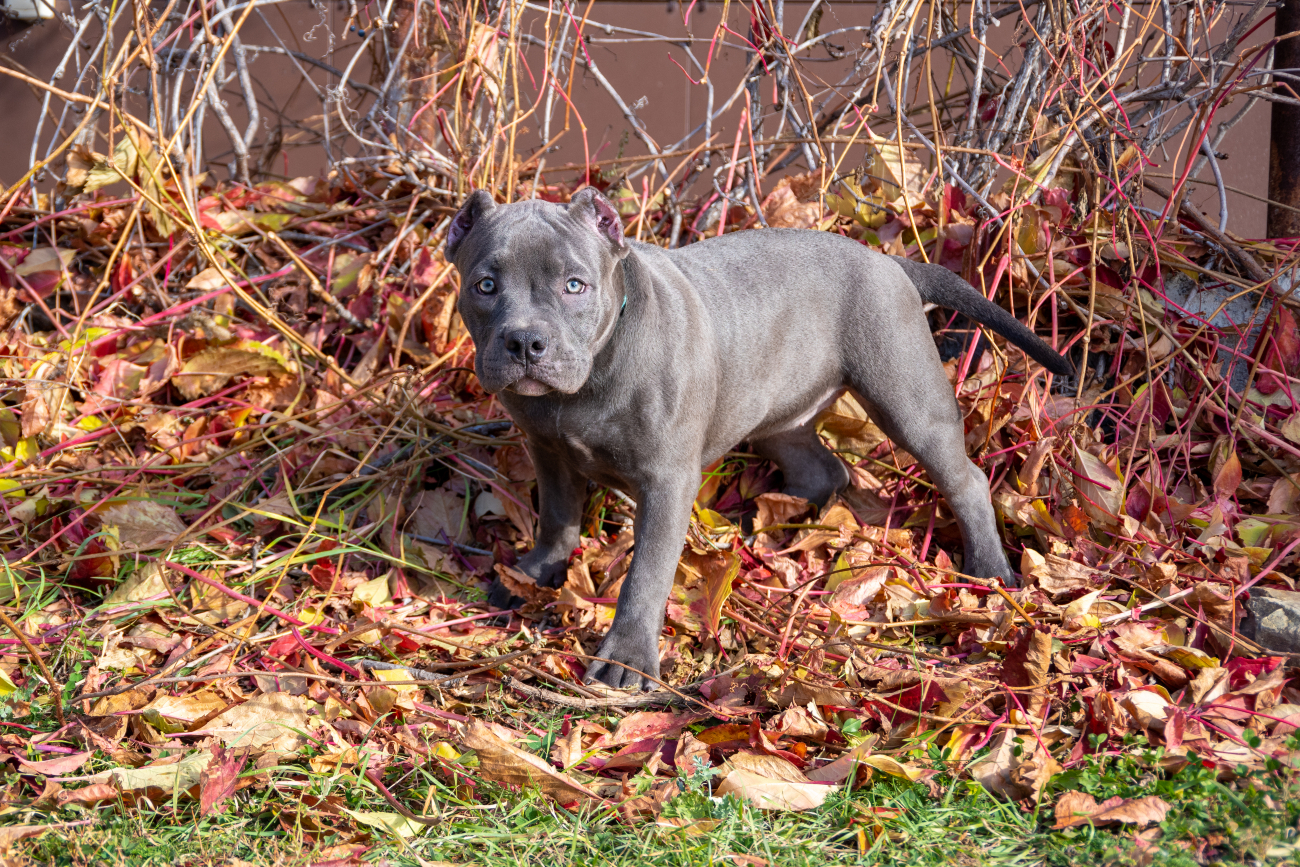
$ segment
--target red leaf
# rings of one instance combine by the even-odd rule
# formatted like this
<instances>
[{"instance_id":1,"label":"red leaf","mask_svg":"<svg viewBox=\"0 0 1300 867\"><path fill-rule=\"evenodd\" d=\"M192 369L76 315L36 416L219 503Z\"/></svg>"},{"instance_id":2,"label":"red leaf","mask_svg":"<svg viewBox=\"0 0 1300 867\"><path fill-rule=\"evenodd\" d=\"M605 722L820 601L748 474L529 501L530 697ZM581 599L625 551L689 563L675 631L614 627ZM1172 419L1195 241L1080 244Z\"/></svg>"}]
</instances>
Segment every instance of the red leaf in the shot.
<instances>
[{"instance_id":1,"label":"red leaf","mask_svg":"<svg viewBox=\"0 0 1300 867\"><path fill-rule=\"evenodd\" d=\"M213 745L213 760L202 772L200 778L200 816L206 816L223 811L223 802L233 795L236 790L240 774L248 760L248 750L228 750L219 745Z\"/></svg>"},{"instance_id":2,"label":"red leaf","mask_svg":"<svg viewBox=\"0 0 1300 867\"><path fill-rule=\"evenodd\" d=\"M1139 521L1145 521L1150 511L1152 503L1152 496L1144 481L1139 478L1130 490L1125 501L1125 509L1128 515Z\"/></svg>"},{"instance_id":3,"label":"red leaf","mask_svg":"<svg viewBox=\"0 0 1300 867\"><path fill-rule=\"evenodd\" d=\"M1230 500L1235 494L1242 481L1242 471L1240 462L1235 451L1231 450L1214 476L1214 491L1216 500L1223 501Z\"/></svg>"}]
</instances>

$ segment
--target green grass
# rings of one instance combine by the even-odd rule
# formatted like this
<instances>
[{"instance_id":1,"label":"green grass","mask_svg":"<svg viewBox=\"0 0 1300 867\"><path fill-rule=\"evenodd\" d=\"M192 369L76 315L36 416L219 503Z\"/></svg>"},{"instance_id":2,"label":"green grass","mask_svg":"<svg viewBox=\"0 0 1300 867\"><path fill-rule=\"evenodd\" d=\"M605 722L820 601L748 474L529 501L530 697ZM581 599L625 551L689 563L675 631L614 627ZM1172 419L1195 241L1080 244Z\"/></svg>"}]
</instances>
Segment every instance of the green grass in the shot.
<instances>
[{"instance_id":1,"label":"green grass","mask_svg":"<svg viewBox=\"0 0 1300 867\"><path fill-rule=\"evenodd\" d=\"M206 865L241 860L255 864L308 864L326 847L360 839L372 844L363 861L416 865L423 861L492 865L721 865L758 863L730 858L733 853L789 867L837 865L1143 865L1299 865L1300 779L1280 771L1261 771L1226 784L1197 762L1169 775L1153 772L1142 756L1130 755L1093 760L1052 780L1052 793L1077 788L1097 797L1159 795L1173 807L1144 851L1130 828L1052 830L1050 799L1036 812L995 799L971 782L938 777L938 794L889 778L853 792L837 791L820 810L807 813L764 813L730 798L711 798L704 779L695 778L665 812L708 830L694 834L662 828L649 819L630 826L598 811L570 812L539 795L480 783L480 804L472 806L422 769L387 780L417 810L432 786L441 823L405 841L344 831L348 823L334 820L340 832L311 836L312 816L286 832L273 810L293 801L284 783L296 782L306 799L331 797L350 810L392 812L367 782L354 774L308 776L292 768L280 768L270 786L239 793L224 814L199 820L192 805L144 807L125 814L111 807L80 816L73 809L41 817L11 813L8 821L68 821L95 815L99 821L26 845L27 854L37 863L56 865ZM873 821L871 808L887 808L887 819Z\"/></svg>"}]
</instances>

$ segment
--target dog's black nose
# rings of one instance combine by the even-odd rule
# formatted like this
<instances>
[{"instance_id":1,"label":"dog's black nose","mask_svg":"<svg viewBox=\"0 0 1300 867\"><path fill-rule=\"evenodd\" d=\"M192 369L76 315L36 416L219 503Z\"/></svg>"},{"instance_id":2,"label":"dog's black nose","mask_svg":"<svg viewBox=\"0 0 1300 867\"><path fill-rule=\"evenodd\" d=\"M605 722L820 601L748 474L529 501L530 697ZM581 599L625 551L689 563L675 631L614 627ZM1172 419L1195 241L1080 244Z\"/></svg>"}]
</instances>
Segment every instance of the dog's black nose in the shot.
<instances>
[{"instance_id":1,"label":"dog's black nose","mask_svg":"<svg viewBox=\"0 0 1300 867\"><path fill-rule=\"evenodd\" d=\"M521 363L537 363L544 357L548 344L547 336L537 331L523 330L509 332L505 336L505 348L509 355L515 360Z\"/></svg>"}]
</instances>

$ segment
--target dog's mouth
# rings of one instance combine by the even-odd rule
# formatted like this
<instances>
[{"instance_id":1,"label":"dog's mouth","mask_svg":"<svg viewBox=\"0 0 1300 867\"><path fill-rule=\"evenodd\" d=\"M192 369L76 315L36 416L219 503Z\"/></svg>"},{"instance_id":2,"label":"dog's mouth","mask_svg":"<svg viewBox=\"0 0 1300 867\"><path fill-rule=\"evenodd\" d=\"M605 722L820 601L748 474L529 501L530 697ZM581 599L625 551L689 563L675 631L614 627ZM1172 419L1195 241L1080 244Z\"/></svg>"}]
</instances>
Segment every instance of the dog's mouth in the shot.
<instances>
[{"instance_id":1,"label":"dog's mouth","mask_svg":"<svg viewBox=\"0 0 1300 867\"><path fill-rule=\"evenodd\" d=\"M552 386L530 376L522 376L506 388L511 391L524 396L541 396L553 390Z\"/></svg>"}]
</instances>

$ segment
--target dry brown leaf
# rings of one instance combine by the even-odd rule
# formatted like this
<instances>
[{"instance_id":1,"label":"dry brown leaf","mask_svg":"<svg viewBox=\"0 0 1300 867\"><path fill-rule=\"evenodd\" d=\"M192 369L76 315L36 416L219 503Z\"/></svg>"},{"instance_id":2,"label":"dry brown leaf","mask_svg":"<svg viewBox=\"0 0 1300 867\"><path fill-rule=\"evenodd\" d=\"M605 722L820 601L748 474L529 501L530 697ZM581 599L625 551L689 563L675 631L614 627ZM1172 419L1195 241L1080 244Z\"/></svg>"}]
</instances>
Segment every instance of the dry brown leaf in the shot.
<instances>
[{"instance_id":1,"label":"dry brown leaf","mask_svg":"<svg viewBox=\"0 0 1300 867\"><path fill-rule=\"evenodd\" d=\"M135 499L127 501L117 501L98 511L104 527L117 527L119 542L123 548L151 549L168 547L179 537L185 533L187 528L170 505L152 499Z\"/></svg>"},{"instance_id":2,"label":"dry brown leaf","mask_svg":"<svg viewBox=\"0 0 1300 867\"><path fill-rule=\"evenodd\" d=\"M679 738L674 757L674 766L680 774L691 775L712 767L708 745L701 741L690 733L686 732Z\"/></svg>"},{"instance_id":3,"label":"dry brown leaf","mask_svg":"<svg viewBox=\"0 0 1300 867\"><path fill-rule=\"evenodd\" d=\"M224 710L230 702L208 687L192 693L174 696L161 692L155 699L145 706L144 710L155 710L167 719L180 722L188 726L209 715Z\"/></svg>"},{"instance_id":4,"label":"dry brown leaf","mask_svg":"<svg viewBox=\"0 0 1300 867\"><path fill-rule=\"evenodd\" d=\"M795 682L788 685L777 697L777 704L782 707L787 707L792 705L805 706L811 702L820 706L853 707L856 702L853 693L845 689L801 682Z\"/></svg>"},{"instance_id":5,"label":"dry brown leaf","mask_svg":"<svg viewBox=\"0 0 1300 867\"><path fill-rule=\"evenodd\" d=\"M825 739L829 731L828 725L820 716L820 712L816 710L816 705L812 704L806 708L801 706L792 706L778 714L769 724L770 728L780 732L783 736L821 740Z\"/></svg>"},{"instance_id":6,"label":"dry brown leaf","mask_svg":"<svg viewBox=\"0 0 1300 867\"><path fill-rule=\"evenodd\" d=\"M250 340L242 340L231 344L202 350L187 360L179 372L172 377L172 382L180 393L190 400L212 394L236 376L283 375L289 372L289 365L284 356L264 344Z\"/></svg>"},{"instance_id":7,"label":"dry brown leaf","mask_svg":"<svg viewBox=\"0 0 1300 867\"><path fill-rule=\"evenodd\" d=\"M1124 483L1112 465L1075 445L1075 469L1079 475L1074 481L1081 496L1083 509L1095 520L1108 527L1116 526L1118 518L1122 513L1124 494Z\"/></svg>"},{"instance_id":8,"label":"dry brown leaf","mask_svg":"<svg viewBox=\"0 0 1300 867\"><path fill-rule=\"evenodd\" d=\"M110 783L92 783L92 784L76 790L64 790L58 793L56 799L60 807L72 804L77 804L87 806L93 806L106 801L116 800L119 796L119 790Z\"/></svg>"},{"instance_id":9,"label":"dry brown leaf","mask_svg":"<svg viewBox=\"0 0 1300 867\"><path fill-rule=\"evenodd\" d=\"M835 449L863 457L868 455L887 438L883 431L870 419L866 411L851 394L845 393L818 416L815 422L818 432L824 435Z\"/></svg>"},{"instance_id":10,"label":"dry brown leaf","mask_svg":"<svg viewBox=\"0 0 1300 867\"><path fill-rule=\"evenodd\" d=\"M579 722L571 726L569 734L556 739L552 747L550 756L552 760L566 770L580 763L585 758L585 751L582 745L582 726Z\"/></svg>"},{"instance_id":11,"label":"dry brown leaf","mask_svg":"<svg viewBox=\"0 0 1300 867\"><path fill-rule=\"evenodd\" d=\"M791 228L810 229L816 227L822 216L824 209L819 196L807 201L801 200L797 192L798 187L791 184L794 179L787 176L779 181L777 185L762 203L762 209L769 226L776 228Z\"/></svg>"},{"instance_id":12,"label":"dry brown leaf","mask_svg":"<svg viewBox=\"0 0 1300 867\"><path fill-rule=\"evenodd\" d=\"M57 824L48 824L44 825L15 825L0 827L0 858L4 857L14 846L19 841L33 838L52 830L62 830L65 826ZM6 863L21 864L27 860L9 862L6 858Z\"/></svg>"},{"instance_id":13,"label":"dry brown leaf","mask_svg":"<svg viewBox=\"0 0 1300 867\"><path fill-rule=\"evenodd\" d=\"M739 768L729 772L715 790L715 795L720 797L731 793L754 806L764 809L791 811L803 811L820 807L834 790L834 786L811 782L795 782L769 777L750 770Z\"/></svg>"},{"instance_id":14,"label":"dry brown leaf","mask_svg":"<svg viewBox=\"0 0 1300 867\"><path fill-rule=\"evenodd\" d=\"M549 604L558 600L561 592L556 588L543 587L537 584L536 580L519 570L502 563L496 563L495 569L502 583L510 592L514 596L521 598L529 605L536 609Z\"/></svg>"},{"instance_id":15,"label":"dry brown leaf","mask_svg":"<svg viewBox=\"0 0 1300 867\"><path fill-rule=\"evenodd\" d=\"M1051 635L1046 632L1035 629L1025 629L1018 640L1008 652L1002 667L1002 679L1007 685L1018 689L1017 696L1030 716L1041 718L1049 698L1043 688L1049 680L1053 642Z\"/></svg>"},{"instance_id":16,"label":"dry brown leaf","mask_svg":"<svg viewBox=\"0 0 1300 867\"><path fill-rule=\"evenodd\" d=\"M290 752L297 749L305 738L297 732L306 730L312 725L308 712L315 704L309 699L284 692L256 695L247 701L225 711L201 727L200 731L211 732L227 746L259 752L269 751Z\"/></svg>"},{"instance_id":17,"label":"dry brown leaf","mask_svg":"<svg viewBox=\"0 0 1300 867\"><path fill-rule=\"evenodd\" d=\"M429 539L461 543L468 542L470 531L464 498L445 488L421 491L411 506L410 532Z\"/></svg>"},{"instance_id":18,"label":"dry brown leaf","mask_svg":"<svg viewBox=\"0 0 1300 867\"><path fill-rule=\"evenodd\" d=\"M725 771L744 770L772 779L795 783L806 783L810 781L798 767L780 756L746 751L741 751L730 756L723 764Z\"/></svg>"},{"instance_id":19,"label":"dry brown leaf","mask_svg":"<svg viewBox=\"0 0 1300 867\"><path fill-rule=\"evenodd\" d=\"M1151 796L1128 800L1118 796L1113 797L1099 804L1090 794L1076 791L1063 793L1056 805L1054 830L1089 824L1099 826L1118 823L1132 824L1142 827L1162 822L1171 806L1159 797Z\"/></svg>"},{"instance_id":20,"label":"dry brown leaf","mask_svg":"<svg viewBox=\"0 0 1300 867\"><path fill-rule=\"evenodd\" d=\"M138 768L117 768L109 771L109 778L121 792L144 792L155 790L166 794L177 790L186 791L199 783L202 774L212 760L211 752L200 752L178 760L171 759Z\"/></svg>"},{"instance_id":21,"label":"dry brown leaf","mask_svg":"<svg viewBox=\"0 0 1300 867\"><path fill-rule=\"evenodd\" d=\"M60 776L72 773L77 770L83 765L94 755L94 751L86 751L40 761L29 761L20 756L15 756L20 769L23 773L36 774L46 776Z\"/></svg>"},{"instance_id":22,"label":"dry brown leaf","mask_svg":"<svg viewBox=\"0 0 1300 867\"><path fill-rule=\"evenodd\" d=\"M1032 733L1021 736L1010 730L1004 729L993 738L990 752L981 760L972 764L969 769L972 777L991 792L1013 800L1037 797L1048 780L1062 769L1053 757L1044 750ZM1016 746L1020 746L1020 754L1016 755Z\"/></svg>"},{"instance_id":23,"label":"dry brown leaf","mask_svg":"<svg viewBox=\"0 0 1300 867\"><path fill-rule=\"evenodd\" d=\"M522 787L536 785L548 796L563 804L587 800L606 803L605 799L586 786L567 775L557 771L546 761L507 743L498 737L480 720L472 719L465 729L460 741L464 746L474 750L479 760L481 773L490 780Z\"/></svg>"}]
</instances>

